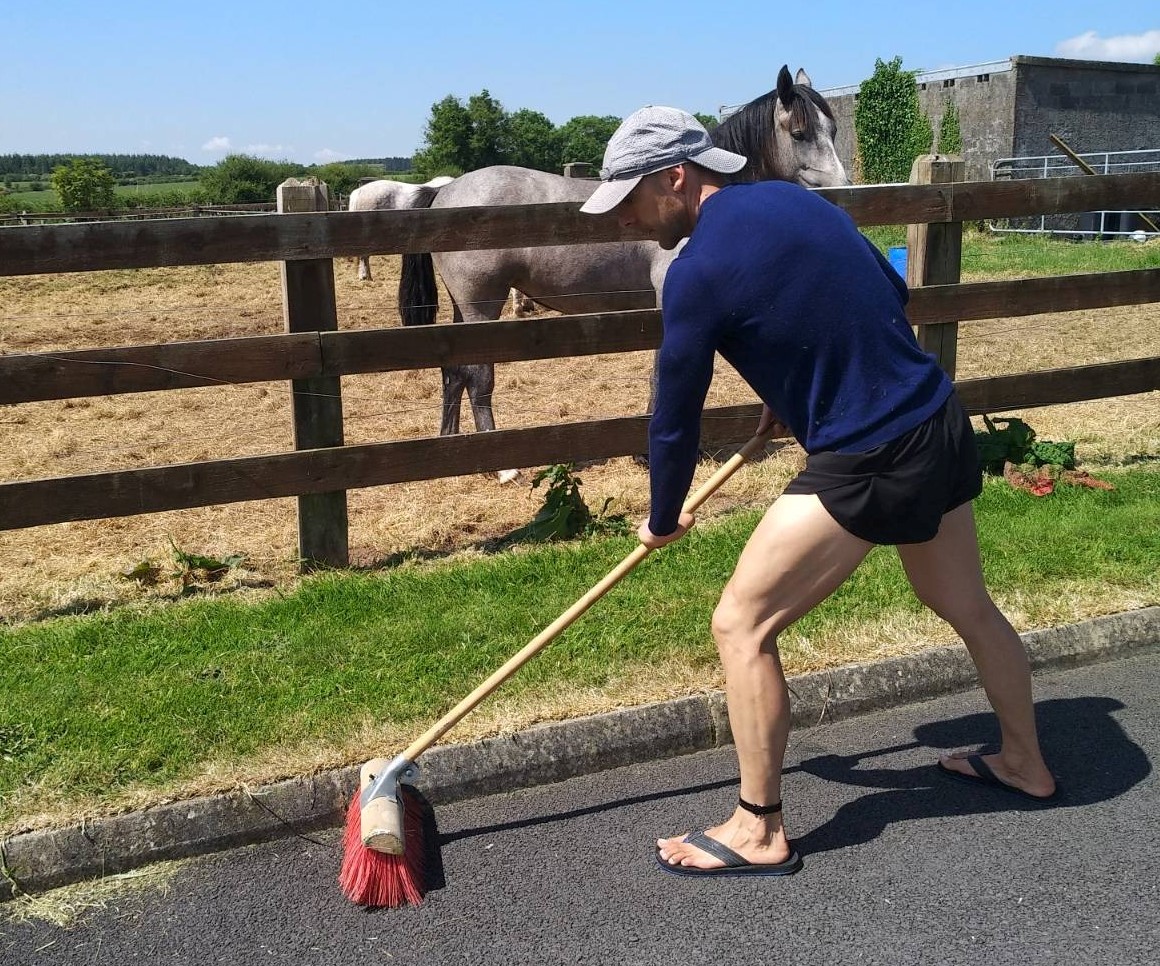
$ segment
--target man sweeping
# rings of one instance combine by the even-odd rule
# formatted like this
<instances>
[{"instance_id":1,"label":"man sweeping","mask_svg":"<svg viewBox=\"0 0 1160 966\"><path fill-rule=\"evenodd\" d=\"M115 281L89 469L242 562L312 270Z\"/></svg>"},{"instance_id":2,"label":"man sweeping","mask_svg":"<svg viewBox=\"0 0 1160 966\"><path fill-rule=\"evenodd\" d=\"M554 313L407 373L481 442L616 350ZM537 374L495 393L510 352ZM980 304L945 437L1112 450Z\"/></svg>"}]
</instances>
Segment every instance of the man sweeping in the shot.
<instances>
[{"instance_id":1,"label":"man sweeping","mask_svg":"<svg viewBox=\"0 0 1160 966\"><path fill-rule=\"evenodd\" d=\"M614 211L624 227L634 226L670 250L688 238L665 280L657 399L649 430L651 510L638 535L652 549L681 538L695 522L681 507L697 463L701 414L718 352L737 370L765 404L759 432L778 420L807 451L806 467L774 502L749 539L713 615L712 630L725 671L728 708L740 769L739 804L730 817L704 831L657 840L657 860L666 871L691 876L790 874L802 865L784 830L780 785L790 718L789 696L777 649L778 634L837 589L876 544L895 545L917 597L953 627L968 647L1000 725L1003 747L994 755L946 755L937 764L943 774L1046 806L1060 795L1040 752L1033 710L1029 663L1018 635L993 602L984 586L971 503L982 487L972 428L947 375L919 348L905 315L907 287L842 210L797 185L776 181L728 185L724 176L741 170L747 159L714 147L704 127L686 111L650 105L627 117L608 143L599 188L581 210L595 214Z\"/></svg>"}]
</instances>

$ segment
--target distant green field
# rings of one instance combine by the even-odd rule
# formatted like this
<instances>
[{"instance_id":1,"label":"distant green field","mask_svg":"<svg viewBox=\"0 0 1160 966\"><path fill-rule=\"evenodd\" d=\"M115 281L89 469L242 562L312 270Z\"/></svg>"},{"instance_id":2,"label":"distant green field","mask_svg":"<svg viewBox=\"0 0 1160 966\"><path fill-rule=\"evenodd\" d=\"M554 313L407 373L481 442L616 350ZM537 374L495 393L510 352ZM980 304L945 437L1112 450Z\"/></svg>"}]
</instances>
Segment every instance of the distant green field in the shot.
<instances>
[{"instance_id":1,"label":"distant green field","mask_svg":"<svg viewBox=\"0 0 1160 966\"><path fill-rule=\"evenodd\" d=\"M132 197L136 195L179 194L183 197L190 197L199 188L199 181L182 181L155 183L144 183L137 185L117 185L114 192L121 197ZM46 205L55 205L57 201L56 191L51 188L39 191L23 190L15 190L5 196L19 204L25 204L35 208L40 208Z\"/></svg>"}]
</instances>

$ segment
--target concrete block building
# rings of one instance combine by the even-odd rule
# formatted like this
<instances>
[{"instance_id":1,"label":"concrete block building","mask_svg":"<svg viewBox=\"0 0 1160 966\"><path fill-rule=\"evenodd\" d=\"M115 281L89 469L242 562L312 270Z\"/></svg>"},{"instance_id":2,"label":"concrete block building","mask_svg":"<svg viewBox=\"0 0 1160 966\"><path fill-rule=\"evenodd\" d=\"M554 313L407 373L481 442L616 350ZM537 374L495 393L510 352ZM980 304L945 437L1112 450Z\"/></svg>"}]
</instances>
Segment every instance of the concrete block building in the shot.
<instances>
[{"instance_id":1,"label":"concrete block building","mask_svg":"<svg viewBox=\"0 0 1160 966\"><path fill-rule=\"evenodd\" d=\"M1155 151L1160 159L1160 65L1088 61L1018 55L999 61L917 74L921 110L931 119L937 145L938 128L947 103L953 101L959 116L967 180L990 180L992 165L1000 159L1060 154L1048 138L1055 133L1080 154L1096 152ZM856 146L854 114L858 85L820 90L834 110L838 129L837 150L848 172L855 173Z\"/></svg>"}]
</instances>

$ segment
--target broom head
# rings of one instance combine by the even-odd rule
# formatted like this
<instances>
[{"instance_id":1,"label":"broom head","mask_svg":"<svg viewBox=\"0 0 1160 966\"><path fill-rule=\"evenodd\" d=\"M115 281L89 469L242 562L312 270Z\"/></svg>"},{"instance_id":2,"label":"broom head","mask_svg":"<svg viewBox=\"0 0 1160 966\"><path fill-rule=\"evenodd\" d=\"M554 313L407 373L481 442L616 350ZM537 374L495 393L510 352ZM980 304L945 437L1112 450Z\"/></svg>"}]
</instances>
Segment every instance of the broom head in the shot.
<instances>
[{"instance_id":1,"label":"broom head","mask_svg":"<svg viewBox=\"0 0 1160 966\"><path fill-rule=\"evenodd\" d=\"M401 823L396 819L377 824L393 825L398 833L375 838L371 844L392 849L390 853L364 844L364 819L361 795L373 774L373 762L364 767L362 784L349 805L343 841L343 857L339 878L340 889L352 902L368 907L397 907L407 903L419 905L439 871L437 832L432 808L418 791L403 782L397 785L398 801L385 796L378 797L367 805L401 811Z\"/></svg>"}]
</instances>

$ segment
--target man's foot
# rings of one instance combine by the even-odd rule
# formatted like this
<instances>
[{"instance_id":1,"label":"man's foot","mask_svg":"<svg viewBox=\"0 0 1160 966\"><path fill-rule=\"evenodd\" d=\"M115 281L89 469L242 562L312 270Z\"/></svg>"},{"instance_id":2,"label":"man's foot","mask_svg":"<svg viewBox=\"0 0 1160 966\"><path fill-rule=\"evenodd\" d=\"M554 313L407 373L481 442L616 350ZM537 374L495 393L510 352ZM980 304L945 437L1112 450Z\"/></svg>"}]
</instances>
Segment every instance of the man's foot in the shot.
<instances>
[{"instance_id":1,"label":"man's foot","mask_svg":"<svg viewBox=\"0 0 1160 966\"><path fill-rule=\"evenodd\" d=\"M938 768L947 776L970 784L995 788L1019 795L1026 799L1046 804L1056 802L1059 797L1055 780L1042 762L1014 767L1004 757L1002 752L990 755L982 755L970 752L958 752L939 757Z\"/></svg>"},{"instance_id":2,"label":"man's foot","mask_svg":"<svg viewBox=\"0 0 1160 966\"><path fill-rule=\"evenodd\" d=\"M795 854L786 837L779 815L766 818L755 816L739 808L726 823L706 830L702 834L734 853L752 866L778 866L788 863ZM695 834L661 839L657 841L657 859L670 867L706 870L724 869L730 863L697 845Z\"/></svg>"}]
</instances>

